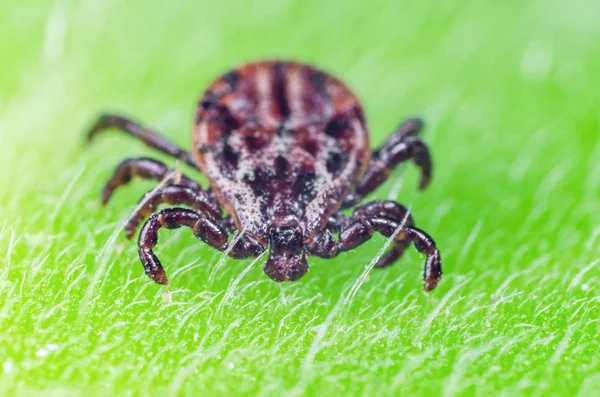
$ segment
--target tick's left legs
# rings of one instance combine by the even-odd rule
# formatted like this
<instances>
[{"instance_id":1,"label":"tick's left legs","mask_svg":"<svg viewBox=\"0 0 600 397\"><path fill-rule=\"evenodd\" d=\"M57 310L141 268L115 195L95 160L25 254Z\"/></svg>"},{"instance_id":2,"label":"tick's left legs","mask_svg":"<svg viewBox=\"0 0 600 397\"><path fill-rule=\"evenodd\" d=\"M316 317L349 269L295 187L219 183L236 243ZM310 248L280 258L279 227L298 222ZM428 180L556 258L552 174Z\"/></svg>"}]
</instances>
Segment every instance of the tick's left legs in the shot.
<instances>
[{"instance_id":1,"label":"tick's left legs","mask_svg":"<svg viewBox=\"0 0 600 397\"><path fill-rule=\"evenodd\" d=\"M190 153L182 149L155 131L151 129L143 127L139 124L131 120L121 116L113 114L105 114L96 121L88 133L87 137L88 141L92 141L96 135L105 130L110 129L116 129L133 136L139 139L147 145L156 149L161 152L182 160L191 166L197 168L195 161Z\"/></svg>"},{"instance_id":2,"label":"tick's left legs","mask_svg":"<svg viewBox=\"0 0 600 397\"><path fill-rule=\"evenodd\" d=\"M167 284L168 282L163 266L153 250L158 242L158 232L160 228L175 229L185 226L192 229L194 236L220 251L226 250L228 246L228 233L216 220L208 218L203 214L185 208L167 208L153 215L146 221L140 232L138 241L139 251L139 256L146 273L151 279L160 284ZM229 255L235 258L257 257L264 252L266 248L247 236L243 236L231 249Z\"/></svg>"},{"instance_id":3,"label":"tick's left legs","mask_svg":"<svg viewBox=\"0 0 600 397\"><path fill-rule=\"evenodd\" d=\"M173 205L186 205L212 220L219 221L221 217L221 210L211 197L205 191L198 191L186 185L171 184L159 189L154 189L150 191L143 196L135 210L130 216L125 228L127 238L131 239L143 219L155 212L159 205L165 203Z\"/></svg>"},{"instance_id":4,"label":"tick's left legs","mask_svg":"<svg viewBox=\"0 0 600 397\"><path fill-rule=\"evenodd\" d=\"M149 218L144 225L140 233L138 241L140 259L144 267L146 273L151 279L160 284L167 284L168 282L165 272L159 260L153 251L158 241L158 232L160 228L175 229L185 226L191 228L195 236L211 246L221 251L227 248L228 235L224 229L214 221L192 210L180 208L169 208L163 210Z\"/></svg>"},{"instance_id":5,"label":"tick's left legs","mask_svg":"<svg viewBox=\"0 0 600 397\"><path fill-rule=\"evenodd\" d=\"M425 232L413 226L413 221L405 208L398 204L390 201L385 202L374 202L358 207L350 220L350 224L341 231L339 243L335 240L328 229L316 237L308 245L309 252L314 255L327 258L335 257L339 252L349 251L367 241L377 232L387 237L391 237L397 229L401 227L393 239L394 248L382 257L375 267L385 267L397 260L409 243L414 243L418 251L427 255L424 271L424 290L429 291L435 288L442 274L441 257L433 239Z\"/></svg>"},{"instance_id":6,"label":"tick's left legs","mask_svg":"<svg viewBox=\"0 0 600 397\"><path fill-rule=\"evenodd\" d=\"M387 141L374 151L367 170L358 184L354 192L350 193L344 201L343 208L348 208L358 203L366 195L373 191L383 183L389 176L393 168L405 161L412 159L422 172L419 188L424 189L428 184L430 180L432 167L430 155L426 145L421 139L416 136L422 128L423 122L419 119L409 119L402 123Z\"/></svg>"},{"instance_id":7,"label":"tick's left legs","mask_svg":"<svg viewBox=\"0 0 600 397\"><path fill-rule=\"evenodd\" d=\"M116 168L112 176L106 183L102 193L102 201L103 205L107 204L115 190L119 187L127 184L131 181L133 177L138 177L144 179L153 179L161 182L171 175L169 182L175 182L176 179L179 179L179 183L187 186L196 191L203 191L199 184L182 174L177 178L175 170L171 169L161 162L150 158L141 158L126 159L121 162Z\"/></svg>"},{"instance_id":8,"label":"tick's left legs","mask_svg":"<svg viewBox=\"0 0 600 397\"><path fill-rule=\"evenodd\" d=\"M337 255L337 244L330 233L338 233L345 229L352 223L358 221L367 220L376 216L390 218L396 221L409 226L414 226L414 221L408 209L395 201L387 200L385 201L373 201L355 208L350 219L346 217L340 212L336 213L331 216L324 232L314 238L309 245L309 249L313 255L328 258ZM379 268L386 267L390 265L402 256L403 252L410 243L410 240L397 243L381 258L375 266Z\"/></svg>"}]
</instances>

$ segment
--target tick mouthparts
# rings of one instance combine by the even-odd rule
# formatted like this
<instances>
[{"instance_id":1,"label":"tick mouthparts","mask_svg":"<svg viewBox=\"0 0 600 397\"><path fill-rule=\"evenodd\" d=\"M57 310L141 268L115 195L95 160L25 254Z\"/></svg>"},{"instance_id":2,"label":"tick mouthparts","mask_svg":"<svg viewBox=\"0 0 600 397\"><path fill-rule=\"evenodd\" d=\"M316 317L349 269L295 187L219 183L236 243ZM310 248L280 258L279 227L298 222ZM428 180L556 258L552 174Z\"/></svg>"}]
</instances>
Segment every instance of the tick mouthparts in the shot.
<instances>
[{"instance_id":1,"label":"tick mouthparts","mask_svg":"<svg viewBox=\"0 0 600 397\"><path fill-rule=\"evenodd\" d=\"M280 282L289 281L295 281L302 277L308 270L308 265L304 253L302 252L298 255L294 255L290 256L271 252L271 253L264 267L265 272L272 280Z\"/></svg>"},{"instance_id":2,"label":"tick mouthparts","mask_svg":"<svg viewBox=\"0 0 600 397\"><path fill-rule=\"evenodd\" d=\"M304 248L304 240L302 230L297 220L293 217L286 217L277 220L273 226L270 233L270 252L269 257L264 267L265 273L272 279L276 281L294 281L302 277L308 270L308 265L305 257Z\"/></svg>"}]
</instances>

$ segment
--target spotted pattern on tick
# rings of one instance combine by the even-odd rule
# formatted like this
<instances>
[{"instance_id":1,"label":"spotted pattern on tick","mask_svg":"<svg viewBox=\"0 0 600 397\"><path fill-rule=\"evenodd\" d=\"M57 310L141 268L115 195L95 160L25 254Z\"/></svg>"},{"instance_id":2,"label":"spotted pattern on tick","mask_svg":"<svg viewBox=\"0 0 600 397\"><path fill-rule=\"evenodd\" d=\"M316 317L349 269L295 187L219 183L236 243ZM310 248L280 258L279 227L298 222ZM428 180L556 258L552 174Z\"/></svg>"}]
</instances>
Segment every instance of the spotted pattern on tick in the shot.
<instances>
[{"instance_id":1,"label":"spotted pattern on tick","mask_svg":"<svg viewBox=\"0 0 600 397\"><path fill-rule=\"evenodd\" d=\"M260 62L243 65L236 70L239 76L232 79L232 72L227 73L208 88L201 102L210 104L199 107L193 136L194 154L201 169L209 179L221 202L234 219L237 228L263 242L268 240L269 220L279 217L294 217L299 221L306 240L323 227L322 222L339 209L343 197L364 171L370 157L367 126L362 115L363 111L356 97L338 80L312 67L291 62Z\"/></svg>"}]
</instances>

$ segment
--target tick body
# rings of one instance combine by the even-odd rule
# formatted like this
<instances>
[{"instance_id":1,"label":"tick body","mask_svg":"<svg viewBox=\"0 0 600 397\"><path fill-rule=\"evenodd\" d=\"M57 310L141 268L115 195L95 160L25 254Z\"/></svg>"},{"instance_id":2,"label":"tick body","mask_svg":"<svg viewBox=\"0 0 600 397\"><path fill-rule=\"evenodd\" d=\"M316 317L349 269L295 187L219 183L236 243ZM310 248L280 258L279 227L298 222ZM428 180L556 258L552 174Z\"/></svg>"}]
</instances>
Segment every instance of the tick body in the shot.
<instances>
[{"instance_id":1,"label":"tick body","mask_svg":"<svg viewBox=\"0 0 600 397\"><path fill-rule=\"evenodd\" d=\"M369 240L375 232L394 239L392 247L375 266L384 268L397 260L410 243L427 256L424 273L425 291L435 288L442 274L440 254L432 238L416 227L406 208L393 201L377 201L361 204L362 198L384 182L392 169L404 161L413 160L422 170L421 189L428 184L431 174L431 162L427 146L416 136L423 126L419 119L406 120L377 150L370 152L368 130L361 105L350 89L337 79L311 66L287 61L264 61L245 64L225 74L210 85L198 104L192 135L192 151L179 148L157 133L121 116L107 115L101 117L87 135L90 140L106 128L115 128L138 138L149 145L198 169L209 179L210 187L206 190L185 175L179 176L162 163L148 158L128 159L122 162L104 188L103 203L107 203L116 188L129 182L134 176L166 181L166 185L145 195L129 220L126 229L127 237L132 238L144 218L149 217L141 229L138 241L140 258L146 272L156 283L167 284L166 273L154 252L160 228L174 229L184 226L191 228L196 237L236 258L255 257L270 249L263 270L275 281L293 281L303 276L308 270L307 255L332 258ZM344 216L339 210L356 206L351 217ZM237 230L243 237L230 242L229 234ZM157 211L161 203L178 206Z\"/></svg>"}]
</instances>

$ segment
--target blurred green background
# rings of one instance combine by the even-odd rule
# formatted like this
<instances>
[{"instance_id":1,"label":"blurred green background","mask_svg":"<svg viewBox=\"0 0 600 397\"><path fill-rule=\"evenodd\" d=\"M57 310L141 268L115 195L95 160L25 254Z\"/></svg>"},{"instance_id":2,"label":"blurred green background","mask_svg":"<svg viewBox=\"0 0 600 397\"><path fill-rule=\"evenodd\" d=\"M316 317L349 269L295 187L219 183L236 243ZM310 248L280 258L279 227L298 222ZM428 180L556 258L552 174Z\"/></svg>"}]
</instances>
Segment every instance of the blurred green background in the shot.
<instances>
[{"instance_id":1,"label":"blurred green background","mask_svg":"<svg viewBox=\"0 0 600 397\"><path fill-rule=\"evenodd\" d=\"M319 1L203 2L189 1L7 1L0 16L0 361L0 395L307 395L592 395L600 391L600 143L600 3L593 0L469 1L439 2ZM230 260L194 239L188 230L162 232L159 253L170 275L172 299L144 276L135 248L118 230L137 200L153 183L139 181L119 191L107 209L99 207L99 191L117 163L126 156L148 155L176 163L117 133L107 134L87 149L82 142L83 132L101 111L118 110L156 128L188 148L195 103L209 81L237 63L265 57L285 57L311 62L343 78L363 100L375 145L381 142L402 118L420 114L429 122L424 137L434 154L435 172L432 186L420 194L416 189L418 173L413 165L406 166L371 198L393 198L411 207L418 224L436 238L444 259L445 276L440 286L428 296L421 291L422 258L413 249L392 268L371 272L361 285L360 275L386 240L378 237L354 251L330 261L311 259L311 272L293 285L270 282L257 262ZM187 168L186 172L205 183L205 179Z\"/></svg>"}]
</instances>

